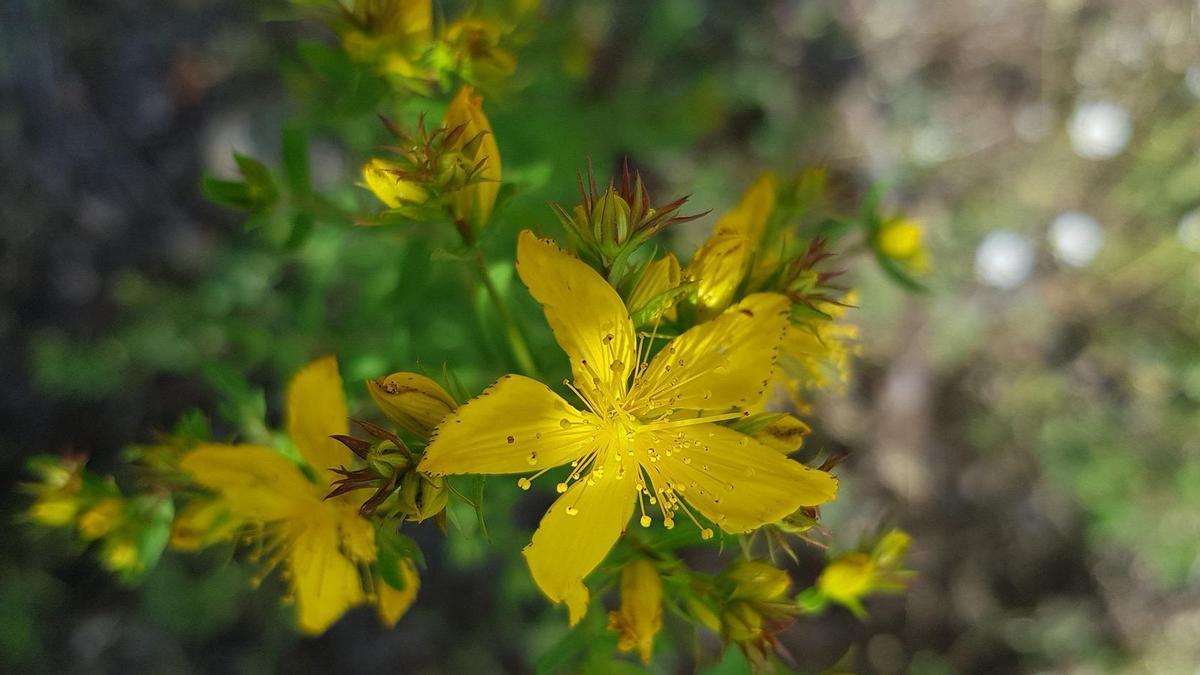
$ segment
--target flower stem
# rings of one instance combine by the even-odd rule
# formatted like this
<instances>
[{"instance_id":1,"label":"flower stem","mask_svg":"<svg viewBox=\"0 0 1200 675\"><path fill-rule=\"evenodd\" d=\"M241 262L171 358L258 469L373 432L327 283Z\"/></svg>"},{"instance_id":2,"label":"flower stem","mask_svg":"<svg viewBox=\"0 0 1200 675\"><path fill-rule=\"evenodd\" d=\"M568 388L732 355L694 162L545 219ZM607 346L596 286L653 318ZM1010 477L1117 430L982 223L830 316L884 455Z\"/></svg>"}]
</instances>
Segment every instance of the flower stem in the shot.
<instances>
[{"instance_id":1,"label":"flower stem","mask_svg":"<svg viewBox=\"0 0 1200 675\"><path fill-rule=\"evenodd\" d=\"M535 378L539 377L538 368L523 334L508 309L507 305L490 276L484 255L477 245L475 239L469 227L462 223L456 223L457 228L465 244L474 251L473 262L477 273L505 329L506 337L513 357L517 366L523 374Z\"/></svg>"}]
</instances>

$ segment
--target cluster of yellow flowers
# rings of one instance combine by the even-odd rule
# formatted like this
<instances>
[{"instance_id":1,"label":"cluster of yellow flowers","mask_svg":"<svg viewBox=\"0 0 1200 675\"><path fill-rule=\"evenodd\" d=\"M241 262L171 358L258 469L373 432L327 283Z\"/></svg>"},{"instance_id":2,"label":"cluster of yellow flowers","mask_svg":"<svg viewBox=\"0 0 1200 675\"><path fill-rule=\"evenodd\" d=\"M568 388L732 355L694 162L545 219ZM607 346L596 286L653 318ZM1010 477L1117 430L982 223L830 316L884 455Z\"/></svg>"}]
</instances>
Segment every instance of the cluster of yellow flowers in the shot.
<instances>
[{"instance_id":1,"label":"cluster of yellow flowers","mask_svg":"<svg viewBox=\"0 0 1200 675\"><path fill-rule=\"evenodd\" d=\"M861 615L866 594L901 588L910 574L901 568L908 536L893 530L868 551L833 558L812 588L794 596L792 577L770 557L790 540L811 540L822 506L839 492L831 460L814 467L792 458L811 430L804 420L814 392L844 386L858 333L845 315L855 295L835 285L828 239L818 235L798 236L795 224L823 183L823 173L809 171L790 181L766 172L754 182L686 263L654 244L656 235L699 216L680 215L684 199L656 205L639 175L626 167L617 179L599 188L590 170L580 178L580 203L554 209L567 235L567 248L526 228L516 238L515 268L568 360L570 377L551 383L538 377L520 326L509 325L508 338L522 373L507 374L465 403L425 374L401 371L365 383L387 426L356 419L365 439L351 435L343 384L334 357L320 358L296 373L286 390L286 441L272 445L181 442L155 453L153 489L132 499L84 469L81 460L41 460L30 517L44 526L74 527L85 541L102 540L102 558L110 569L141 573L169 546L185 552L229 541L249 546L263 575L278 567L287 580L300 631L320 634L353 606L372 605L385 625L394 625L416 598L423 557L400 527L431 520L444 531L451 499L481 507L454 485L460 475L512 475L519 490L547 483L557 494L523 552L534 582L551 602L565 604L570 625L578 624L595 604L591 595L619 577L620 606L607 616L621 648L649 661L668 606L739 647L757 664L774 653L776 635L798 615L836 602ZM429 1L356 0L335 23L347 52L415 91L443 78L449 60L462 83L437 128L386 123L396 141L387 157L371 157L362 168L363 185L387 208L358 222L381 225L402 220L450 224L473 253L496 310L511 322L475 244L493 218L502 178L502 157L477 90L514 69L513 56L500 47L507 28L476 14L434 28ZM867 242L877 253L917 271L927 265L918 224L897 218L878 222ZM682 547L728 545L742 553L715 575L687 568L675 551Z\"/></svg>"}]
</instances>

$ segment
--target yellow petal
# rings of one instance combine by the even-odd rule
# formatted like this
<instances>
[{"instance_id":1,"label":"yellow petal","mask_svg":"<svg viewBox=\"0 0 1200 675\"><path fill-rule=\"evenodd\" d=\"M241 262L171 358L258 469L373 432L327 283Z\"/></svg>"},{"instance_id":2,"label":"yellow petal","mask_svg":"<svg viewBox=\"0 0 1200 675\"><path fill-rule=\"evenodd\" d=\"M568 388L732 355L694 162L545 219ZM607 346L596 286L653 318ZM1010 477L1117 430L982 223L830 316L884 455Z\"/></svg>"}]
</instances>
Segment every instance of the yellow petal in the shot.
<instances>
[{"instance_id":1,"label":"yellow petal","mask_svg":"<svg viewBox=\"0 0 1200 675\"><path fill-rule=\"evenodd\" d=\"M737 233L745 236L752 247L760 241L775 205L777 189L777 181L773 173L767 172L759 177L746 191L737 205L720 219L714 229L715 233Z\"/></svg>"},{"instance_id":2,"label":"yellow petal","mask_svg":"<svg viewBox=\"0 0 1200 675\"><path fill-rule=\"evenodd\" d=\"M176 515L171 527L170 544L173 549L184 551L195 551L217 542L225 540L231 537L243 521L232 513L225 501L219 498L211 499L202 498L192 500Z\"/></svg>"},{"instance_id":3,"label":"yellow petal","mask_svg":"<svg viewBox=\"0 0 1200 675\"><path fill-rule=\"evenodd\" d=\"M443 421L436 431L422 458L418 469L432 475L471 473L498 474L531 472L562 464L584 455L592 445L595 431L587 415L576 410L542 383L523 376L510 375L502 378L476 398L461 407Z\"/></svg>"},{"instance_id":4,"label":"yellow petal","mask_svg":"<svg viewBox=\"0 0 1200 675\"><path fill-rule=\"evenodd\" d=\"M686 276L696 282L697 305L701 318L707 318L725 309L733 299L744 277L752 252L749 239L739 232L717 232L698 249L688 267Z\"/></svg>"},{"instance_id":5,"label":"yellow petal","mask_svg":"<svg viewBox=\"0 0 1200 675\"><path fill-rule=\"evenodd\" d=\"M348 433L348 413L336 360L333 356L326 356L307 365L293 377L288 387L286 398L286 417L288 434L307 463L324 483L328 484L339 477L331 469L350 464L354 457L345 446L332 439L331 435Z\"/></svg>"},{"instance_id":6,"label":"yellow petal","mask_svg":"<svg viewBox=\"0 0 1200 675\"><path fill-rule=\"evenodd\" d=\"M482 226L490 218L501 184L502 169L500 152L489 122L482 109L482 97L475 95L472 87L464 85L455 96L447 110L443 125L447 129L465 126L459 141L466 145L479 136L479 146L466 158L473 163L484 162L479 174L482 181L457 192L452 199L452 209L456 219Z\"/></svg>"},{"instance_id":7,"label":"yellow petal","mask_svg":"<svg viewBox=\"0 0 1200 675\"><path fill-rule=\"evenodd\" d=\"M381 579L376 580L377 610L381 622L389 628L394 627L399 619L405 614L414 601L419 590L420 581L416 569L410 561L405 560L400 563L404 585L404 589L396 589Z\"/></svg>"},{"instance_id":8,"label":"yellow petal","mask_svg":"<svg viewBox=\"0 0 1200 675\"><path fill-rule=\"evenodd\" d=\"M535 582L550 601L567 603L570 624L575 625L586 614L589 595L583 579L601 563L624 530L633 511L635 490L633 472L618 472L615 458L610 457L602 477L589 486L587 478L578 481L552 504L524 552Z\"/></svg>"},{"instance_id":9,"label":"yellow petal","mask_svg":"<svg viewBox=\"0 0 1200 675\"><path fill-rule=\"evenodd\" d=\"M662 580L654 564L643 558L638 558L622 567L621 582L620 609L609 613L609 628L619 633L618 648L623 651L631 651L637 649L643 662L648 664L651 658L654 638L662 626Z\"/></svg>"},{"instance_id":10,"label":"yellow petal","mask_svg":"<svg viewBox=\"0 0 1200 675\"><path fill-rule=\"evenodd\" d=\"M370 159L362 168L363 181L376 197L390 208L395 209L406 203L421 204L428 198L424 189L418 184L400 178L392 172L399 169L398 165L380 158Z\"/></svg>"},{"instance_id":11,"label":"yellow petal","mask_svg":"<svg viewBox=\"0 0 1200 675\"><path fill-rule=\"evenodd\" d=\"M306 634L315 635L322 633L349 609L365 601L358 568L354 563L340 552L337 523L326 513L315 509L308 518L287 522L292 535L288 539L291 548L288 560L291 584L296 606L298 628Z\"/></svg>"},{"instance_id":12,"label":"yellow petal","mask_svg":"<svg viewBox=\"0 0 1200 675\"><path fill-rule=\"evenodd\" d=\"M340 532L342 550L352 561L368 563L375 561L376 557L375 530L371 522L357 513L357 509L331 500L325 502L326 507L333 512Z\"/></svg>"},{"instance_id":13,"label":"yellow petal","mask_svg":"<svg viewBox=\"0 0 1200 675\"><path fill-rule=\"evenodd\" d=\"M679 286L682 281L681 269L677 259L673 254L669 253L664 257L649 264L631 293L627 303L630 313L636 312L645 306L656 297Z\"/></svg>"},{"instance_id":14,"label":"yellow petal","mask_svg":"<svg viewBox=\"0 0 1200 675\"><path fill-rule=\"evenodd\" d=\"M765 427L752 434L753 438L761 443L786 455L796 451L802 446L804 439L811 431L811 427L804 422L789 414L782 414L775 419Z\"/></svg>"},{"instance_id":15,"label":"yellow petal","mask_svg":"<svg viewBox=\"0 0 1200 675\"><path fill-rule=\"evenodd\" d=\"M723 410L735 407L744 408L756 403L762 396L771 373L777 349L788 322L787 314L790 304L786 297L776 294L753 294L711 321L693 327L664 347L655 357L631 394L633 408L642 411L664 409Z\"/></svg>"},{"instance_id":16,"label":"yellow petal","mask_svg":"<svg viewBox=\"0 0 1200 675\"><path fill-rule=\"evenodd\" d=\"M645 465L656 487L675 486L685 501L709 520L729 533L742 533L779 520L804 506L814 506L833 499L837 491L837 480L828 473L807 467L786 457L745 435L715 424L702 424L670 430L638 433L634 440L640 448L657 448L659 461ZM663 452L664 447L673 449L669 456Z\"/></svg>"},{"instance_id":17,"label":"yellow petal","mask_svg":"<svg viewBox=\"0 0 1200 675\"><path fill-rule=\"evenodd\" d=\"M366 382L368 391L382 412L402 428L425 439L443 418L457 407L454 399L435 381L421 374L406 372L400 372Z\"/></svg>"},{"instance_id":18,"label":"yellow petal","mask_svg":"<svg viewBox=\"0 0 1200 675\"><path fill-rule=\"evenodd\" d=\"M614 289L590 266L560 250L552 241L540 239L528 230L521 232L518 243L517 270L533 297L543 306L547 320L559 344L569 357L576 385L589 395L598 390L604 393L601 398L624 394L636 358L634 329L624 304Z\"/></svg>"},{"instance_id":19,"label":"yellow petal","mask_svg":"<svg viewBox=\"0 0 1200 675\"><path fill-rule=\"evenodd\" d=\"M263 522L291 517L295 512L320 507L320 498L313 483L307 480L297 465L272 448L261 446L204 444L186 453L180 461L180 467L202 485L219 492L234 516Z\"/></svg>"}]
</instances>

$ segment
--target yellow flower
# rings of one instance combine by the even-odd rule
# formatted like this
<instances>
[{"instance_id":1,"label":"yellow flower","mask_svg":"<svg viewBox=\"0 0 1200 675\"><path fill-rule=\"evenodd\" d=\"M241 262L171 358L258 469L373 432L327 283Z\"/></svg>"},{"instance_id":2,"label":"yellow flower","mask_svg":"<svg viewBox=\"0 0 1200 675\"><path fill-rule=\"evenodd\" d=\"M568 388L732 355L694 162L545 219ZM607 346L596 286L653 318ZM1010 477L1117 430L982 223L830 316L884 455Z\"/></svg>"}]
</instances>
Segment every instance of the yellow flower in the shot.
<instances>
[{"instance_id":1,"label":"yellow flower","mask_svg":"<svg viewBox=\"0 0 1200 675\"><path fill-rule=\"evenodd\" d=\"M31 470L38 474L39 482L26 484L23 488L34 495L35 501L29 507L28 515L34 522L49 527L62 527L73 524L83 504L81 493L83 486L82 476L83 460L78 458L38 457L30 461Z\"/></svg>"},{"instance_id":2,"label":"yellow flower","mask_svg":"<svg viewBox=\"0 0 1200 675\"><path fill-rule=\"evenodd\" d=\"M713 234L698 250L688 268L686 276L697 281L697 303L701 317L712 316L728 307L745 277L774 207L778 182L774 175L768 172L759 177L747 190L735 208L723 216L715 226Z\"/></svg>"},{"instance_id":3,"label":"yellow flower","mask_svg":"<svg viewBox=\"0 0 1200 675\"><path fill-rule=\"evenodd\" d=\"M638 507L642 527L653 522L645 510L647 500L662 511L664 527L671 528L680 512L697 522L704 537L712 537L712 529L701 525L693 511L730 533L743 533L784 517L803 506L820 504L833 498L838 484L831 475L805 466L717 422L742 417L741 410L759 399L771 372L773 356L787 322L787 299L775 294L754 294L713 320L695 327L670 342L647 364L622 299L593 268L525 230L518 241L517 271L543 309L558 343L568 355L574 378L569 385L586 407L579 411L543 384L522 376L507 375L441 423L419 466L433 475L465 473L514 474L570 465L569 475L556 486L562 496L551 506L524 552L536 583L553 602L566 602L572 625L585 614L589 597L583 579L603 560ZM528 489L531 479L522 477L517 484Z\"/></svg>"},{"instance_id":4,"label":"yellow flower","mask_svg":"<svg viewBox=\"0 0 1200 675\"><path fill-rule=\"evenodd\" d=\"M830 562L817 580L816 590L826 599L842 605L852 611L856 616L865 617L866 613L861 601L870 593L902 590L912 573L901 568L903 558L910 543L910 536L899 530L893 530L882 538L870 554L858 552L843 555Z\"/></svg>"},{"instance_id":5,"label":"yellow flower","mask_svg":"<svg viewBox=\"0 0 1200 675\"><path fill-rule=\"evenodd\" d=\"M362 63L374 63L384 75L392 77L407 88L419 87L419 81L431 79L434 74L420 64L421 57L433 46L432 0L356 0L347 13L347 20L341 29L342 46L352 58Z\"/></svg>"},{"instance_id":6,"label":"yellow flower","mask_svg":"<svg viewBox=\"0 0 1200 675\"><path fill-rule=\"evenodd\" d=\"M457 73L465 81L483 85L493 85L512 75L516 68L516 57L511 51L500 46L511 28L495 20L477 17L465 17L448 24L442 37L444 55L448 68Z\"/></svg>"},{"instance_id":7,"label":"yellow flower","mask_svg":"<svg viewBox=\"0 0 1200 675\"><path fill-rule=\"evenodd\" d=\"M500 187L502 167L499 149L489 122L482 109L482 98L474 94L472 87L463 86L450 104L443 122L444 129L453 130L461 126L463 130L459 138L460 150L468 170L478 165L477 180L454 193L451 198L451 211L457 221L471 224L477 228L486 224L492 213Z\"/></svg>"},{"instance_id":8,"label":"yellow flower","mask_svg":"<svg viewBox=\"0 0 1200 675\"><path fill-rule=\"evenodd\" d=\"M662 626L662 581L655 566L646 559L637 559L623 566L621 577L621 604L619 610L609 612L609 629L619 633L618 648L622 651L637 650L643 662L648 664L651 658L654 638Z\"/></svg>"},{"instance_id":9,"label":"yellow flower","mask_svg":"<svg viewBox=\"0 0 1200 675\"><path fill-rule=\"evenodd\" d=\"M878 250L883 256L906 264L915 272L922 273L928 270L928 255L923 243L923 226L918 222L910 218L898 217L886 221L881 225L876 235L875 243Z\"/></svg>"},{"instance_id":10,"label":"yellow flower","mask_svg":"<svg viewBox=\"0 0 1200 675\"><path fill-rule=\"evenodd\" d=\"M395 172L402 169L396 164L380 158L373 158L364 165L362 171L364 183L376 197L390 208L395 209L407 204L420 204L425 202L428 197L427 192L417 183L399 177Z\"/></svg>"},{"instance_id":11,"label":"yellow flower","mask_svg":"<svg viewBox=\"0 0 1200 675\"><path fill-rule=\"evenodd\" d=\"M305 367L291 380L286 397L286 423L288 434L310 473L273 448L253 445L202 445L186 453L179 464L200 484L215 491L232 519L256 526L269 551L268 565L285 565L301 631L319 635L350 608L373 599L384 622L392 625L414 600L418 584L415 567L403 561L404 590L391 589L376 575L372 582L376 595L369 598L359 572L376 561L375 530L368 520L359 515L352 497L324 499L337 475L331 469L353 463L353 454L330 436L347 433L347 409L335 360L327 356Z\"/></svg>"}]
</instances>

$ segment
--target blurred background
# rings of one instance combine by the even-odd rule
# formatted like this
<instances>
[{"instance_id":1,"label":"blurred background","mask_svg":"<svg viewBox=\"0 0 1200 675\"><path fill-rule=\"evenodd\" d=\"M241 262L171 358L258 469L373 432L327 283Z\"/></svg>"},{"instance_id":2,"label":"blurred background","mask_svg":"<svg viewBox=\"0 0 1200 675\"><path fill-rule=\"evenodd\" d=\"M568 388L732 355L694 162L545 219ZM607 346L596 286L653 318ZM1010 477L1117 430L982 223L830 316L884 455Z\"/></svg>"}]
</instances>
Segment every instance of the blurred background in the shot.
<instances>
[{"instance_id":1,"label":"blurred background","mask_svg":"<svg viewBox=\"0 0 1200 675\"><path fill-rule=\"evenodd\" d=\"M851 196L881 184L887 206L920 220L932 255L927 293L907 293L868 263L855 269L862 353L847 391L817 401L812 444L848 452L841 499L824 516L843 547L882 525L911 531L917 580L905 595L873 600L865 623L840 610L802 620L782 638L804 666L818 673L851 649L861 672L1195 673L1200 660L1200 56L1196 5L1182 0L861 0L594 2L546 1L518 53L516 86L486 102L513 189L489 246L509 257L514 232L533 224L557 233L547 199L571 202L575 171L591 156L601 175L627 155L662 199L690 193L693 211L715 211L675 237L697 242L761 169L825 168ZM69 540L22 523L24 460L33 453L84 452L100 472L117 466L123 447L152 441L192 409L211 414L218 431L254 414L275 421L286 376L314 355L336 351L359 410L367 399L353 382L394 370L447 363L474 390L498 374L478 366L477 345L499 344L460 283L466 271L417 228L387 232L278 218L256 224L203 198L201 176L235 177L231 149L278 165L290 133L305 137L313 185L347 203L368 203L356 171L383 137L376 118L382 96L370 83L343 77L320 23L290 20L281 5L217 0L0 0L0 499L7 544L0 552L0 669L15 672L474 672L526 672L566 629L533 590L523 567L503 562L492 546L519 547L541 510L522 501L512 522L491 522L492 539L420 536L431 562L418 603L393 632L380 630L367 610L353 612L325 636L309 641L292 633L271 579L258 593L245 588L249 570L215 550L198 557L170 554L138 587L119 584ZM821 564L816 551L794 573L810 582ZM688 660L665 658L655 672L691 672ZM520 315L541 321L530 302Z\"/></svg>"}]
</instances>

